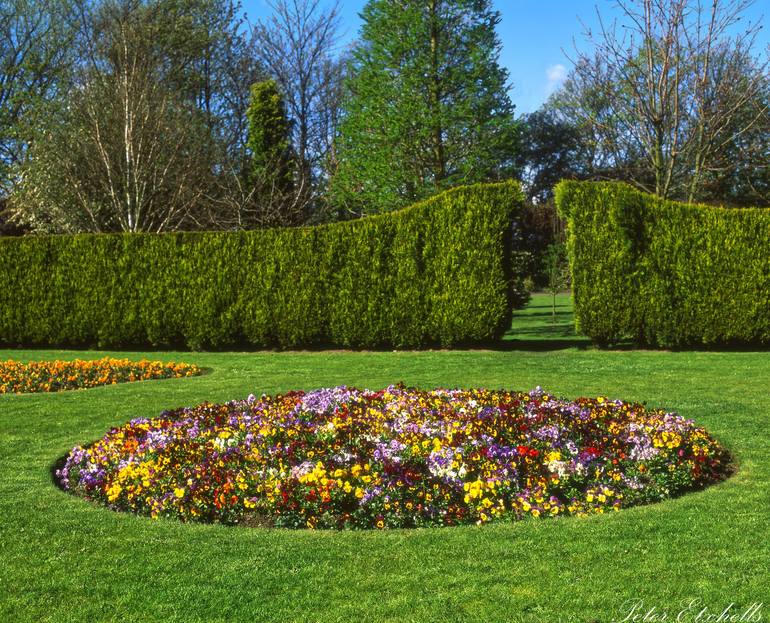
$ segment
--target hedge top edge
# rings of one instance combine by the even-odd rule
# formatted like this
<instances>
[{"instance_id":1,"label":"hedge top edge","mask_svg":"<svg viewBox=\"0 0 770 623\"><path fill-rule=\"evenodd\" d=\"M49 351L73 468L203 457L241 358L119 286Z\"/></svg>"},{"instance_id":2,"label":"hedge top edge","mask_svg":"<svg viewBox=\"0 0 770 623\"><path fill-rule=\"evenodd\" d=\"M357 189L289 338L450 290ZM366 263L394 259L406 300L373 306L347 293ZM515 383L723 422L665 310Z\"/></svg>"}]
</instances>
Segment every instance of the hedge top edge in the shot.
<instances>
[{"instance_id":1,"label":"hedge top edge","mask_svg":"<svg viewBox=\"0 0 770 623\"><path fill-rule=\"evenodd\" d=\"M767 214L770 209L765 207L714 205L695 202L691 203L673 199L664 199L639 189L626 182L617 181L575 180L563 179L554 188L556 205L560 215L567 220L571 214L569 209L572 204L570 194L581 188L616 190L635 195L642 199L651 200L660 206L673 208L712 211L722 211L738 215L747 214Z\"/></svg>"},{"instance_id":2,"label":"hedge top edge","mask_svg":"<svg viewBox=\"0 0 770 623\"><path fill-rule=\"evenodd\" d=\"M339 221L309 225L273 227L238 230L208 230L204 231L192 230L184 230L160 232L95 232L48 234L40 234L32 232L23 236L0 236L0 244L7 243L11 244L26 239L40 239L110 237L140 237L145 236L162 237L194 236L199 235L256 234L275 231L301 231L305 232L338 227L359 227L363 224L385 220L429 208L455 195L482 190L502 190L511 192L516 199L516 203L523 203L525 199L520 183L514 180L505 180L497 182L483 182L456 186L448 189L399 209L370 215L345 221Z\"/></svg>"}]
</instances>

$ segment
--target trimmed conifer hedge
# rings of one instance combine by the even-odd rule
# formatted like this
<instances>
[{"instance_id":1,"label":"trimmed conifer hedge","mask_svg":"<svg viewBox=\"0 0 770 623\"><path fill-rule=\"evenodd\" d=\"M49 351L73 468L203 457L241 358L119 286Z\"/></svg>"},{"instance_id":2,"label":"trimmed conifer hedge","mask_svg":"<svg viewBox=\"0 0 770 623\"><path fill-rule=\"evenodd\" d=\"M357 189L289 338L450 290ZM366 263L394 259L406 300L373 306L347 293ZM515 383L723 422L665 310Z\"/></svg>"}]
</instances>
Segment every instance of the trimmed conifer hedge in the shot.
<instances>
[{"instance_id":1,"label":"trimmed conifer hedge","mask_svg":"<svg viewBox=\"0 0 770 623\"><path fill-rule=\"evenodd\" d=\"M731 209L666 201L636 190L625 184L563 181L556 188L557 207L568 222L568 241L577 329L598 343L610 343L629 338L640 344L667 347L726 344L770 344L770 209Z\"/></svg>"},{"instance_id":2,"label":"trimmed conifer hedge","mask_svg":"<svg viewBox=\"0 0 770 623\"><path fill-rule=\"evenodd\" d=\"M509 182L457 188L400 211L349 222L312 227L233 232L51 236L0 239L0 340L3 344L130 346L184 346L197 349L242 345L292 347L330 344L354 347L413 347L481 342L498 338L509 327L513 306L522 303L523 262L516 251L514 224L524 202L518 185Z\"/></svg>"}]
</instances>

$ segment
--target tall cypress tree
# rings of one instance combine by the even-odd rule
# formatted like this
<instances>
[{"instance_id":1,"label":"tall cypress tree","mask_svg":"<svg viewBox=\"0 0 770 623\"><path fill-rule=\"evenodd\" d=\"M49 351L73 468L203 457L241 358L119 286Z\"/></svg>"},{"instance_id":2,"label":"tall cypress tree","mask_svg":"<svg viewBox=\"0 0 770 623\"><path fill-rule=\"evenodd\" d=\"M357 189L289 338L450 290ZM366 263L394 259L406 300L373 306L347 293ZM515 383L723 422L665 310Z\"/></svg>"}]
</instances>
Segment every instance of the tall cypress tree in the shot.
<instances>
[{"instance_id":1,"label":"tall cypress tree","mask_svg":"<svg viewBox=\"0 0 770 623\"><path fill-rule=\"evenodd\" d=\"M336 147L337 168L330 186L334 203L357 213L389 210L452 185L501 177L509 173L515 150L516 135L512 105L507 93L507 72L498 64L500 44L494 29L501 19L489 0L369 0L362 13L363 24L348 85L343 118Z\"/></svg>"},{"instance_id":2,"label":"tall cypress tree","mask_svg":"<svg viewBox=\"0 0 770 623\"><path fill-rule=\"evenodd\" d=\"M251 88L251 97L247 113L249 127L247 144L251 157L251 164L248 179L257 189L257 193L263 201L270 199L272 195L279 194L283 197L292 191L293 183L293 158L291 142L291 124L287 117L284 102L276 82L272 80L255 83Z\"/></svg>"}]
</instances>

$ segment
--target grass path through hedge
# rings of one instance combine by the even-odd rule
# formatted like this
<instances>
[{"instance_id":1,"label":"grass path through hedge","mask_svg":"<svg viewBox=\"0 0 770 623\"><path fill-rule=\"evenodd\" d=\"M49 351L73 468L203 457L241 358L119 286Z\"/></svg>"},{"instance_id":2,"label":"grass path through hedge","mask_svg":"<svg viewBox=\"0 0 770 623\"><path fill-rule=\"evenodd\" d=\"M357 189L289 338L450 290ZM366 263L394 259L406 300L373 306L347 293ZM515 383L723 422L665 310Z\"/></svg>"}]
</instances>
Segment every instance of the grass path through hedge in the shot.
<instances>
[{"instance_id":1,"label":"grass path through hedge","mask_svg":"<svg viewBox=\"0 0 770 623\"><path fill-rule=\"evenodd\" d=\"M714 611L734 601L739 607L770 600L765 574L770 565L767 515L770 505L770 352L584 351L572 338L564 315L555 327L538 314L549 310L546 297L536 297L500 350L376 353L151 353L151 358L181 359L215 370L203 377L111 386L62 394L0 396L0 587L0 621L461 621L606 621L622 619L621 603L636 597L676 616L684 600L699 599ZM725 483L668 502L585 519L571 518L482 527L380 532L305 532L231 528L153 520L108 511L62 492L51 483L51 464L77 443L96 439L109 428L136 416L153 416L164 408L244 397L249 394L344 384L378 388L399 380L424 387L464 385L530 389L538 384L563 397L604 394L673 409L707 427L738 456L740 471ZM84 353L64 351L0 351L0 359L76 358Z\"/></svg>"}]
</instances>

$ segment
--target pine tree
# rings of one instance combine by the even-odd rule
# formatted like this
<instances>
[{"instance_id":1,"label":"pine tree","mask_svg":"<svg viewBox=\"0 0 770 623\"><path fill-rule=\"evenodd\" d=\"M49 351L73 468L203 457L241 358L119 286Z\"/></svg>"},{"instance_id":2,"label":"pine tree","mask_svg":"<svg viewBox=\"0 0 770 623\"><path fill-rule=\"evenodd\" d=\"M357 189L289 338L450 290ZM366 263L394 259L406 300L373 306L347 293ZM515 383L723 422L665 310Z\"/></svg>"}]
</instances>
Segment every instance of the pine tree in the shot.
<instances>
[{"instance_id":1,"label":"pine tree","mask_svg":"<svg viewBox=\"0 0 770 623\"><path fill-rule=\"evenodd\" d=\"M498 63L500 44L494 29L501 19L488 0L370 0L362 12L363 25L354 57L337 145L338 166L332 184L332 196L337 205L357 213L390 210L452 185L507 176L515 150L516 135L512 105L507 93L507 72Z\"/></svg>"}]
</instances>

